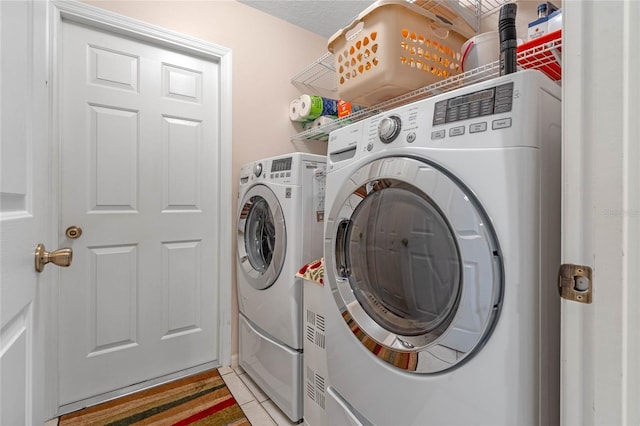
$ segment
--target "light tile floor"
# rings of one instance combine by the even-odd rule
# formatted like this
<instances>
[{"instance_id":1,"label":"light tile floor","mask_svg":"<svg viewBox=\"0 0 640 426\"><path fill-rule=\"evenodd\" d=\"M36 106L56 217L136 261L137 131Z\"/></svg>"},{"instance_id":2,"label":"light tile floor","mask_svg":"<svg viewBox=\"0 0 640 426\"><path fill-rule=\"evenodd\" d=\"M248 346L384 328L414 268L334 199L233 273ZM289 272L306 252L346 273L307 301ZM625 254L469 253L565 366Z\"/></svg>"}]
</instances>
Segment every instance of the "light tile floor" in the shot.
<instances>
[{"instance_id":1,"label":"light tile floor","mask_svg":"<svg viewBox=\"0 0 640 426\"><path fill-rule=\"evenodd\" d=\"M244 371L240 366L234 367L224 366L219 368L219 372L234 397L253 426L293 426L297 424L292 422L262 391Z\"/></svg>"},{"instance_id":2,"label":"light tile floor","mask_svg":"<svg viewBox=\"0 0 640 426\"><path fill-rule=\"evenodd\" d=\"M244 371L240 366L234 367L222 366L218 370L225 383L248 419L253 426L293 426L297 424L290 421L286 415L271 401ZM46 421L45 426L56 426L58 423L58 418Z\"/></svg>"}]
</instances>

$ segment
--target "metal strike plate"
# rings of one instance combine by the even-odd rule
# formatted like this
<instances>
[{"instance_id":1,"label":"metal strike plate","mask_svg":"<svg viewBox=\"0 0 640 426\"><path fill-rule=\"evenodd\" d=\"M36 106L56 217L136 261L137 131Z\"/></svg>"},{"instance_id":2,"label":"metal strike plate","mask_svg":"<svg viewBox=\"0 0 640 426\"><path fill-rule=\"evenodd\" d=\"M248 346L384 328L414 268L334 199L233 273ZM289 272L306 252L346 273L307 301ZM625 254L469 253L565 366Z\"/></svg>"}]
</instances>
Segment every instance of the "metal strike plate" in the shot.
<instances>
[{"instance_id":1,"label":"metal strike plate","mask_svg":"<svg viewBox=\"0 0 640 426\"><path fill-rule=\"evenodd\" d=\"M558 289L561 297L568 300L589 304L592 303L592 293L593 289L592 270L589 266L569 264L564 264L560 266L558 274Z\"/></svg>"}]
</instances>

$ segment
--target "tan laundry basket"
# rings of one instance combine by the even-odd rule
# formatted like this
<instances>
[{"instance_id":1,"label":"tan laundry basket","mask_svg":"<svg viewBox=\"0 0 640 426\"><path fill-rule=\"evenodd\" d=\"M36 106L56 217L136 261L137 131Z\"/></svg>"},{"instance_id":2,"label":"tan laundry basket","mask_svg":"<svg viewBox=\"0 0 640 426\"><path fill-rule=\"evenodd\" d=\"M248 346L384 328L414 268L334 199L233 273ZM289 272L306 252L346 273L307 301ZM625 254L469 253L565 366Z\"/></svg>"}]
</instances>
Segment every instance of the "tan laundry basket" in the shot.
<instances>
[{"instance_id":1,"label":"tan laundry basket","mask_svg":"<svg viewBox=\"0 0 640 426\"><path fill-rule=\"evenodd\" d=\"M467 39L455 30L450 22L406 1L390 0L380 0L362 12L351 24L335 33L329 40L328 49L334 56L337 80L338 92L341 99L360 105L368 107L419 88L447 78L461 72L461 46Z\"/></svg>"}]
</instances>

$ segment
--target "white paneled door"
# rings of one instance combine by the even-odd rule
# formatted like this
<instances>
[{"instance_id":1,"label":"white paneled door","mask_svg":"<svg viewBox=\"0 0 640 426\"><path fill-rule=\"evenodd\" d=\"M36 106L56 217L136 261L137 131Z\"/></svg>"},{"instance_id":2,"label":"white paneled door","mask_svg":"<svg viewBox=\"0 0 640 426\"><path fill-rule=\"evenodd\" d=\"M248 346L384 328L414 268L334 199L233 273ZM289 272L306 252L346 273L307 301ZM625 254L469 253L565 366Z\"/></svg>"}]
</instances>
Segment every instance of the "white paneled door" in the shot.
<instances>
[{"instance_id":1,"label":"white paneled door","mask_svg":"<svg viewBox=\"0 0 640 426\"><path fill-rule=\"evenodd\" d=\"M44 377L43 322L39 309L45 302L43 294L48 291L52 274L56 271L56 266L47 266L43 273L35 272L34 251L37 243L44 243L47 249L55 249L47 239L47 210L49 205L47 189L48 174L48 99L46 65L46 4L38 1L0 1L0 37L2 58L0 76L1 107L0 192L0 425L22 425L41 424L44 420Z\"/></svg>"},{"instance_id":2,"label":"white paneled door","mask_svg":"<svg viewBox=\"0 0 640 426\"><path fill-rule=\"evenodd\" d=\"M65 20L61 28L60 85L60 237L60 244L74 248L73 266L61 271L59 295L59 401L62 406L205 364L219 361L219 284L216 280L220 266L218 215L228 205L221 204L219 168L229 166L220 162L220 63ZM69 238L64 232L75 225L83 231L77 238Z\"/></svg>"}]
</instances>

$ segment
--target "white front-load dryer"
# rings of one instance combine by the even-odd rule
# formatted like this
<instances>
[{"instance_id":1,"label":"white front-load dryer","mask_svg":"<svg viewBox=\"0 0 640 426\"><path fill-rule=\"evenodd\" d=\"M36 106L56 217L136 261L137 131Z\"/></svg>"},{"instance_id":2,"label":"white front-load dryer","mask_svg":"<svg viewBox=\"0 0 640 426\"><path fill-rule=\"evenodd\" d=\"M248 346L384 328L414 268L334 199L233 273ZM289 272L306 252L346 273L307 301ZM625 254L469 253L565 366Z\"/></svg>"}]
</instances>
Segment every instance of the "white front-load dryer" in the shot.
<instances>
[{"instance_id":1,"label":"white front-load dryer","mask_svg":"<svg viewBox=\"0 0 640 426\"><path fill-rule=\"evenodd\" d=\"M287 155L264 159L242 166L240 173L237 227L237 281L239 309L239 364L281 410L293 421L302 419L302 332L303 328L302 313L302 281L294 276L301 266L322 256L325 156L302 153L292 153Z\"/></svg>"},{"instance_id":2,"label":"white front-load dryer","mask_svg":"<svg viewBox=\"0 0 640 426\"><path fill-rule=\"evenodd\" d=\"M523 71L455 90L391 110L332 132L328 145L325 239L325 296L328 376L327 413L330 423L390 425L551 425L559 423L559 300L555 281L560 259L560 175L561 111L560 88L537 71Z\"/></svg>"}]
</instances>

